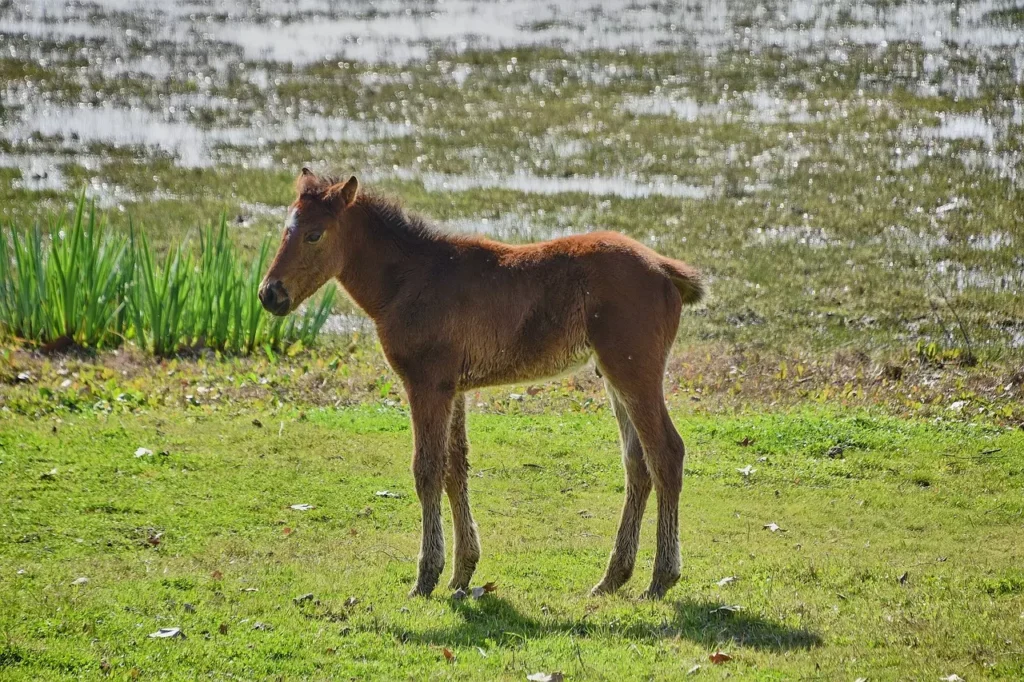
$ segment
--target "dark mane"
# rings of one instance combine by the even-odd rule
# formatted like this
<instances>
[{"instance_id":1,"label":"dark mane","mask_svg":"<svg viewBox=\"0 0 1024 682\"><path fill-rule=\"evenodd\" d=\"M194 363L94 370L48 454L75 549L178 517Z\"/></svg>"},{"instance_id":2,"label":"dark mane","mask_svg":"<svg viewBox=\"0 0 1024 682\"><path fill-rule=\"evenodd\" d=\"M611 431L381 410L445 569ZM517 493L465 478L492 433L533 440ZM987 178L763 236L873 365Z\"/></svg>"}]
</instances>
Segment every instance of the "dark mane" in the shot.
<instances>
[{"instance_id":1,"label":"dark mane","mask_svg":"<svg viewBox=\"0 0 1024 682\"><path fill-rule=\"evenodd\" d=\"M379 225L400 239L413 239L419 241L442 241L446 235L442 231L428 223L425 219L418 215L407 213L401 205L394 199L381 195L369 193L359 194L356 205L364 209L378 221Z\"/></svg>"},{"instance_id":2,"label":"dark mane","mask_svg":"<svg viewBox=\"0 0 1024 682\"><path fill-rule=\"evenodd\" d=\"M370 192L360 192L355 205L366 211L378 224L381 229L400 241L443 241L447 236L443 231L432 225L419 215L407 213L397 200ZM328 200L330 188L343 184L344 180L340 177L333 175L318 176L311 173L303 173L297 180L296 189L300 197L306 197L321 201Z\"/></svg>"}]
</instances>

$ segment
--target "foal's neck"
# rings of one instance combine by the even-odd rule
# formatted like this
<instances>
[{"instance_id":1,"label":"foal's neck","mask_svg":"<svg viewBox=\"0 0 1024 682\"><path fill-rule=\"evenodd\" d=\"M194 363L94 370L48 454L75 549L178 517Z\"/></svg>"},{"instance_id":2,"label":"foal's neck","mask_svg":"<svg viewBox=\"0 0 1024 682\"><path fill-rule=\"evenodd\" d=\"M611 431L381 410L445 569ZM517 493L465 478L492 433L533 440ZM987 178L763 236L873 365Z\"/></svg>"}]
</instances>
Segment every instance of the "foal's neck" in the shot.
<instances>
[{"instance_id":1,"label":"foal's neck","mask_svg":"<svg viewBox=\"0 0 1024 682\"><path fill-rule=\"evenodd\" d=\"M431 256L444 241L419 221L413 223L394 207L381 204L378 199L360 197L356 204L348 210L353 214L345 222L345 233L341 241L343 252L341 270L337 278L352 298L371 318L376 319L396 296L404 283L417 279L412 276L418 265Z\"/></svg>"}]
</instances>

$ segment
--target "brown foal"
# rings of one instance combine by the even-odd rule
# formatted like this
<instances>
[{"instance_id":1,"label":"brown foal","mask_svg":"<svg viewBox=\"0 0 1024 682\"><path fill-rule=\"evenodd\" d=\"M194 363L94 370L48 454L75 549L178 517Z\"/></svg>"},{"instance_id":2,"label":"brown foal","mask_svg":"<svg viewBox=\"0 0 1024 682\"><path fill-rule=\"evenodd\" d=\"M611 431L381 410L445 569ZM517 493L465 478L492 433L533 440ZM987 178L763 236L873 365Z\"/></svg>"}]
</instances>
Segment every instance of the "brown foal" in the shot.
<instances>
[{"instance_id":1,"label":"brown foal","mask_svg":"<svg viewBox=\"0 0 1024 682\"><path fill-rule=\"evenodd\" d=\"M446 563L441 511L442 490L449 496L454 521L453 588L467 588L480 556L480 544L469 504L464 392L473 388L525 381L558 374L596 357L619 427L626 478L625 502L615 543L604 577L593 589L594 594L613 592L631 577L637 552L642 517L652 486L657 491L657 547L652 580L644 596L661 597L680 577L678 511L685 447L666 410L662 378L683 305L699 302L704 292L699 273L684 263L664 257L632 239L613 232L592 233L521 246L508 245L478 237L444 234L385 198L361 195L356 177L341 183L304 169L297 180L297 198L289 209L283 241L259 291L265 309L285 316L333 276L374 322L387 360L405 384L411 411L415 445L412 468L422 511L422 535L415 595L430 595Z\"/></svg>"}]
</instances>

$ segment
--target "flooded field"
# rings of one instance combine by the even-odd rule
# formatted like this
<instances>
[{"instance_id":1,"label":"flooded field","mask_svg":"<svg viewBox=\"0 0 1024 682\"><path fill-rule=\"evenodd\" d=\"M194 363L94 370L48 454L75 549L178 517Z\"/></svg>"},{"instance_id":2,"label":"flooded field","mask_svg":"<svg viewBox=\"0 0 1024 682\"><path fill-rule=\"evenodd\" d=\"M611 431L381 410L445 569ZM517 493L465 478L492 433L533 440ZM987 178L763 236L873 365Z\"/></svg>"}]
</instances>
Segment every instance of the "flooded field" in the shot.
<instances>
[{"instance_id":1,"label":"flooded field","mask_svg":"<svg viewBox=\"0 0 1024 682\"><path fill-rule=\"evenodd\" d=\"M487 233L510 241L536 239L598 229L618 229L702 268L713 284L707 309L683 323L690 338L893 352L931 341L950 347L963 343L959 317L975 349L997 356L1024 352L1022 155L1024 151L1024 1L954 2L608 2L330 2L326 0L165 2L142 0L14 0L0 3L0 216L23 225L72 202L83 189L117 220L141 222L158 243L227 213L248 248L278 229L299 166L357 174L371 187L402 196L408 205L453 230ZM358 328L346 316L338 330Z\"/></svg>"}]
</instances>

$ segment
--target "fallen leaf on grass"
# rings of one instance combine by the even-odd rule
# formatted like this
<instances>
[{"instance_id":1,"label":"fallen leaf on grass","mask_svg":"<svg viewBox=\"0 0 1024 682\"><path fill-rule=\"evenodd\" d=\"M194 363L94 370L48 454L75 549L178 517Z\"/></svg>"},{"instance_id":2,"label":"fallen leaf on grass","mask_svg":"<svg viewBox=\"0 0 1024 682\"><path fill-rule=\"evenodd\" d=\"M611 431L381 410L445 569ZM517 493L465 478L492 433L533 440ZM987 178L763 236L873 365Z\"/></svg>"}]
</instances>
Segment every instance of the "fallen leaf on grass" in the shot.
<instances>
[{"instance_id":1,"label":"fallen leaf on grass","mask_svg":"<svg viewBox=\"0 0 1024 682\"><path fill-rule=\"evenodd\" d=\"M531 682L564 682L564 676L562 672L557 672L547 673L539 672L527 676L527 680Z\"/></svg>"},{"instance_id":2,"label":"fallen leaf on grass","mask_svg":"<svg viewBox=\"0 0 1024 682\"><path fill-rule=\"evenodd\" d=\"M489 656L488 655L484 649L478 646L476 648L481 657L487 658Z\"/></svg>"},{"instance_id":3,"label":"fallen leaf on grass","mask_svg":"<svg viewBox=\"0 0 1024 682\"><path fill-rule=\"evenodd\" d=\"M137 459L145 456L153 455L153 451L144 447L140 447L135 451L134 455Z\"/></svg>"},{"instance_id":4,"label":"fallen leaf on grass","mask_svg":"<svg viewBox=\"0 0 1024 682\"><path fill-rule=\"evenodd\" d=\"M238 591L243 592L258 592L258 588L254 587L248 587L246 588L242 588Z\"/></svg>"},{"instance_id":5,"label":"fallen leaf on grass","mask_svg":"<svg viewBox=\"0 0 1024 682\"><path fill-rule=\"evenodd\" d=\"M945 677L939 678L944 682L964 682L962 678L958 675L954 673L949 675Z\"/></svg>"},{"instance_id":6,"label":"fallen leaf on grass","mask_svg":"<svg viewBox=\"0 0 1024 682\"><path fill-rule=\"evenodd\" d=\"M721 664L732 660L731 656L721 651L717 651L709 656L709 660L714 664Z\"/></svg>"},{"instance_id":7,"label":"fallen leaf on grass","mask_svg":"<svg viewBox=\"0 0 1024 682\"><path fill-rule=\"evenodd\" d=\"M451 663L455 660L455 656L449 648L445 647L443 650L443 654L447 662Z\"/></svg>"},{"instance_id":8,"label":"fallen leaf on grass","mask_svg":"<svg viewBox=\"0 0 1024 682\"><path fill-rule=\"evenodd\" d=\"M44 473L40 475L40 480L54 480L56 477L59 470L55 467L49 471Z\"/></svg>"},{"instance_id":9,"label":"fallen leaf on grass","mask_svg":"<svg viewBox=\"0 0 1024 682\"><path fill-rule=\"evenodd\" d=\"M150 638L172 638L177 637L186 638L179 627L171 627L169 628L161 628L157 631L149 635Z\"/></svg>"},{"instance_id":10,"label":"fallen leaf on grass","mask_svg":"<svg viewBox=\"0 0 1024 682\"><path fill-rule=\"evenodd\" d=\"M290 509L298 511L307 511L315 509L315 505L310 504L306 503L299 504L294 504L290 506Z\"/></svg>"},{"instance_id":11,"label":"fallen leaf on grass","mask_svg":"<svg viewBox=\"0 0 1024 682\"><path fill-rule=\"evenodd\" d=\"M384 490L374 492L377 497L390 498L400 498L401 494L392 491Z\"/></svg>"},{"instance_id":12,"label":"fallen leaf on grass","mask_svg":"<svg viewBox=\"0 0 1024 682\"><path fill-rule=\"evenodd\" d=\"M288 536L293 532L292 528L288 527L286 527L282 529L282 531L283 535Z\"/></svg>"},{"instance_id":13,"label":"fallen leaf on grass","mask_svg":"<svg viewBox=\"0 0 1024 682\"><path fill-rule=\"evenodd\" d=\"M152 546L156 547L160 545L163 533L164 532L155 532L150 534L147 538L146 543Z\"/></svg>"},{"instance_id":14,"label":"fallen leaf on grass","mask_svg":"<svg viewBox=\"0 0 1024 682\"><path fill-rule=\"evenodd\" d=\"M84 576L78 578L69 583L73 586L81 586L86 584L89 582L89 578Z\"/></svg>"},{"instance_id":15,"label":"fallen leaf on grass","mask_svg":"<svg viewBox=\"0 0 1024 682\"><path fill-rule=\"evenodd\" d=\"M737 468L737 470L741 475L745 477L749 477L758 470L754 468L753 469L752 465L748 465L742 468Z\"/></svg>"},{"instance_id":16,"label":"fallen leaf on grass","mask_svg":"<svg viewBox=\"0 0 1024 682\"><path fill-rule=\"evenodd\" d=\"M724 613L732 613L742 611L744 607L740 605L722 605L710 611L712 614L721 612Z\"/></svg>"},{"instance_id":17,"label":"fallen leaf on grass","mask_svg":"<svg viewBox=\"0 0 1024 682\"><path fill-rule=\"evenodd\" d=\"M488 594L497 590L497 586L495 582L489 582L481 587L473 587L470 592L474 599L479 599Z\"/></svg>"},{"instance_id":18,"label":"fallen leaf on grass","mask_svg":"<svg viewBox=\"0 0 1024 682\"><path fill-rule=\"evenodd\" d=\"M732 583L738 579L734 576L727 576L717 581L717 586L722 587Z\"/></svg>"},{"instance_id":19,"label":"fallen leaf on grass","mask_svg":"<svg viewBox=\"0 0 1024 682\"><path fill-rule=\"evenodd\" d=\"M697 673L701 669L701 665L697 664L696 664L687 671L687 675L692 675Z\"/></svg>"},{"instance_id":20,"label":"fallen leaf on grass","mask_svg":"<svg viewBox=\"0 0 1024 682\"><path fill-rule=\"evenodd\" d=\"M767 529L773 533L778 532L788 532L783 529L775 522L771 522L763 526L763 529Z\"/></svg>"},{"instance_id":21,"label":"fallen leaf on grass","mask_svg":"<svg viewBox=\"0 0 1024 682\"><path fill-rule=\"evenodd\" d=\"M222 572L220 570L216 570L212 572L211 577L215 580L220 580L224 577L223 576Z\"/></svg>"}]
</instances>

